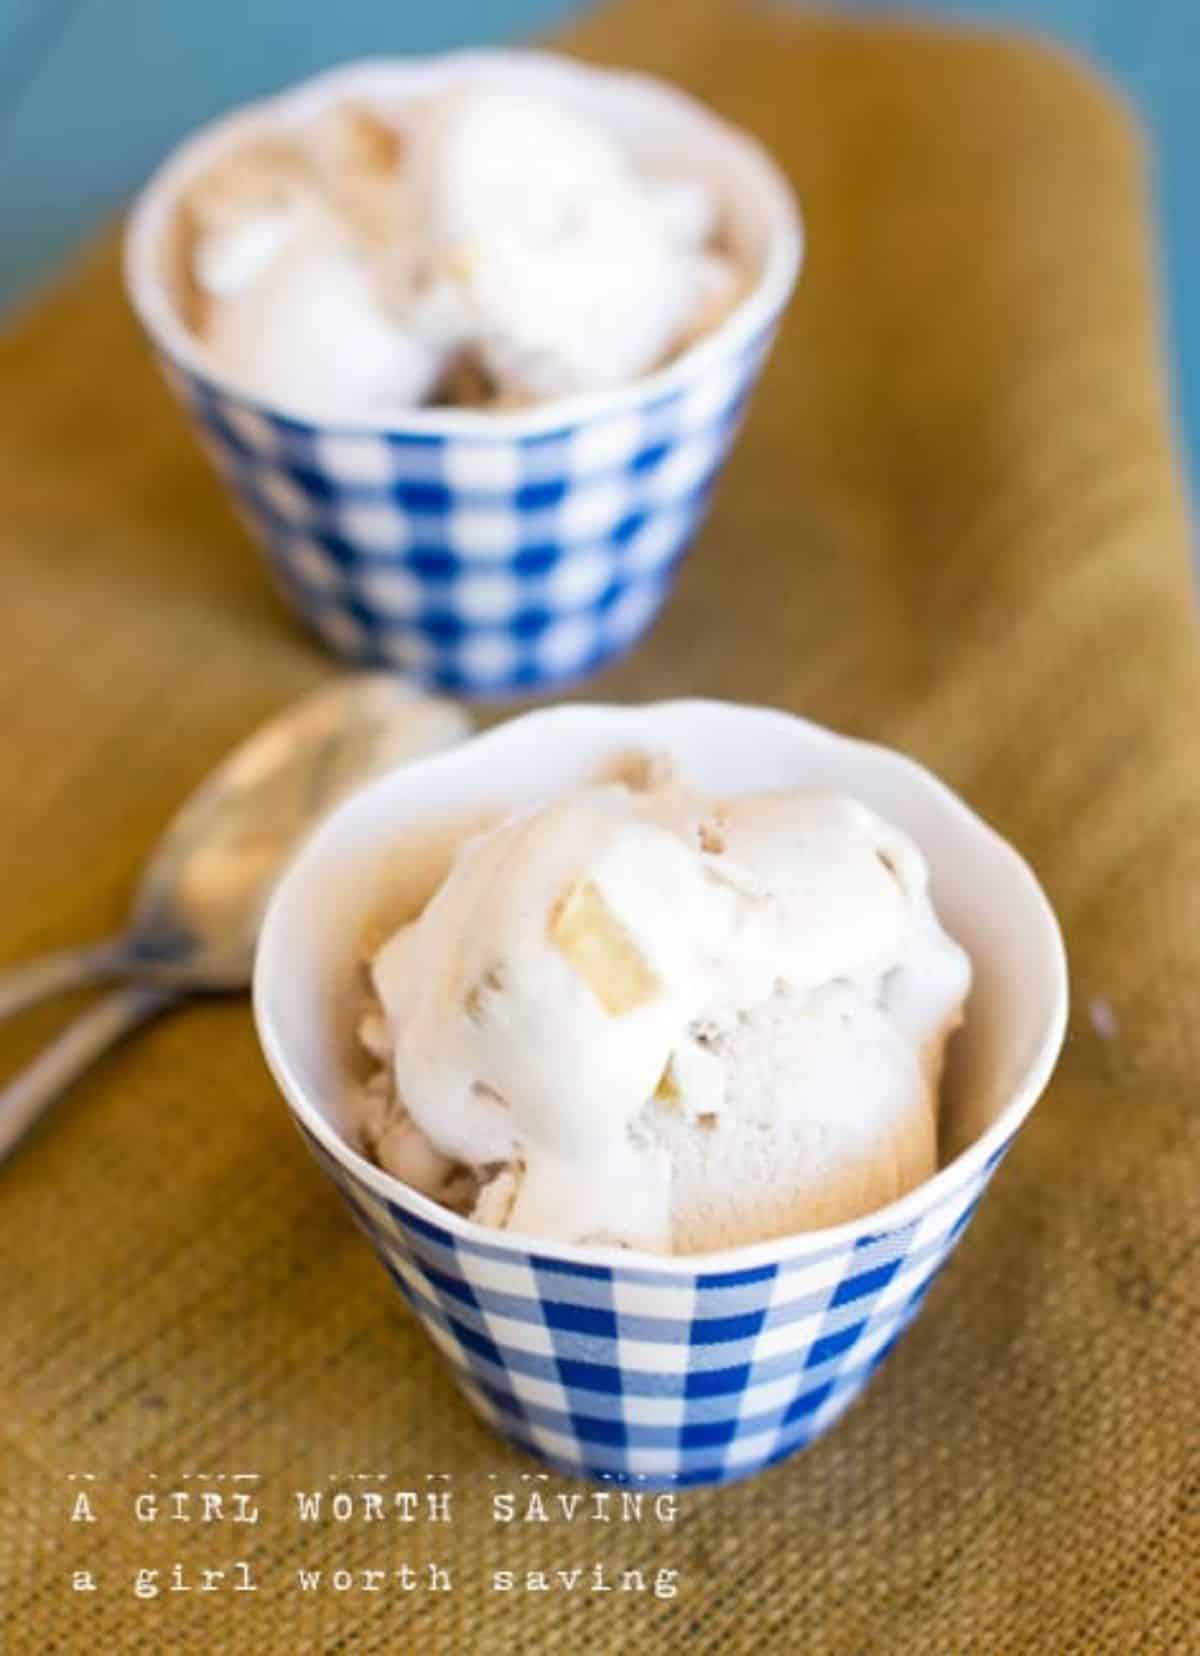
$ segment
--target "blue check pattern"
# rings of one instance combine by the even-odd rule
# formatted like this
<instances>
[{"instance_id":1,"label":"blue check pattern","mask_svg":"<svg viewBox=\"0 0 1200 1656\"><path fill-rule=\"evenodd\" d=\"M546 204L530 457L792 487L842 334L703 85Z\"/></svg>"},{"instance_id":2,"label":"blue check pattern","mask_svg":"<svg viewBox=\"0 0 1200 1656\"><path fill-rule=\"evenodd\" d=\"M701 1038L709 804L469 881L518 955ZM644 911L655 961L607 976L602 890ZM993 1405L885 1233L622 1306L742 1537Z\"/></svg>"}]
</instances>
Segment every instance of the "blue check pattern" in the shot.
<instances>
[{"instance_id":1,"label":"blue check pattern","mask_svg":"<svg viewBox=\"0 0 1200 1656\"><path fill-rule=\"evenodd\" d=\"M513 695L551 687L585 676L628 649L650 625L670 590L676 567L700 523L773 333L772 325L734 355L707 364L690 383L577 425L523 438L329 430L253 406L185 367L163 359L167 377L196 422L202 441L268 559L277 583L304 620L333 651L358 663L393 666L432 686L466 696Z\"/></svg>"},{"instance_id":2,"label":"blue check pattern","mask_svg":"<svg viewBox=\"0 0 1200 1656\"><path fill-rule=\"evenodd\" d=\"M676 1487L730 1482L786 1458L826 1431L851 1404L918 1311L940 1266L949 1258L1007 1144L902 1228L863 1232L836 1248L801 1236L780 1243L778 1261L731 1272L657 1270L638 1265L585 1265L492 1242L479 1229L468 1239L378 1194L305 1131L310 1148L338 1186L390 1275L448 1365L467 1402L502 1436L567 1474L646 1485Z\"/></svg>"}]
</instances>

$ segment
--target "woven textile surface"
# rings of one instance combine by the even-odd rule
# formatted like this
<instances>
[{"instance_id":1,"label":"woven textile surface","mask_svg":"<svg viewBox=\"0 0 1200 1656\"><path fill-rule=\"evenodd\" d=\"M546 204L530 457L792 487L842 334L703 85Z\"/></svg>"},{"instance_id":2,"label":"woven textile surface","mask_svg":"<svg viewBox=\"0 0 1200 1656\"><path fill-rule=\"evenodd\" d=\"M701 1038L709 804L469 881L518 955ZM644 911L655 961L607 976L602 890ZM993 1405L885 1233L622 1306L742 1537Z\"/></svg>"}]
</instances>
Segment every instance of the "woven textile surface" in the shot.
<instances>
[{"instance_id":1,"label":"woven textile surface","mask_svg":"<svg viewBox=\"0 0 1200 1656\"><path fill-rule=\"evenodd\" d=\"M1060 913L1073 965L1074 1014L1063 1063L920 1315L857 1407L799 1458L726 1490L681 1491L673 1521L498 1521L494 1491L583 1492L503 1447L468 1411L288 1121L258 1055L244 1002L198 1004L152 1026L99 1066L0 1175L0 1649L42 1653L608 1652L1159 1652L1199 1646L1200 1462L1200 676L1185 513L1166 410L1142 142L1114 95L1044 48L899 28L860 28L714 0L661 0L600 11L566 39L586 56L663 70L763 136L794 178L808 220L809 262L713 507L664 616L632 655L578 693L620 701L699 693L769 703L899 746L934 767L1032 860ZM140 859L178 800L235 739L332 669L284 608L127 315L110 241L0 340L3 600L0 936L9 959L101 934L118 922ZM452 1489L452 1522L299 1521L294 1491L417 1490ZM155 1489L233 1491L232 1474L257 1473L258 1525L135 1520L134 1497ZM406 1562L421 1587L301 1592L297 1569L397 1570ZM0 1030L5 1073L59 1027L64 1009L44 1008ZM134 1571L174 1566L194 1590L137 1598ZM258 1591L196 1591L200 1568L251 1570ZM578 1568L584 1581L525 1592L524 1572ZM647 1590L592 1590L597 1564L609 1582L638 1567ZM451 1573L449 1589L424 1586L430 1561ZM70 1522L86 1485L97 1522Z\"/></svg>"}]
</instances>

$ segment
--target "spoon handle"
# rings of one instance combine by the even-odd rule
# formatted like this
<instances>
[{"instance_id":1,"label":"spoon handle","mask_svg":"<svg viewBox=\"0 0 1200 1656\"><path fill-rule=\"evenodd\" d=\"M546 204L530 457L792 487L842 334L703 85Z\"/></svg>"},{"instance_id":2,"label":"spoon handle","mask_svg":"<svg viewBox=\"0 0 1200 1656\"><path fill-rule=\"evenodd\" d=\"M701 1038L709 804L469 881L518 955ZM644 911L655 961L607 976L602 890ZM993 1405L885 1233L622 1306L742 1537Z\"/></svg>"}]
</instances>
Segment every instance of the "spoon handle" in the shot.
<instances>
[{"instance_id":1,"label":"spoon handle","mask_svg":"<svg viewBox=\"0 0 1200 1656\"><path fill-rule=\"evenodd\" d=\"M6 1019L51 996L100 981L110 975L120 958L120 941L112 940L51 954L0 973L0 1020Z\"/></svg>"},{"instance_id":2,"label":"spoon handle","mask_svg":"<svg viewBox=\"0 0 1200 1656\"><path fill-rule=\"evenodd\" d=\"M171 992L134 984L113 991L74 1022L0 1092L0 1161L5 1158L59 1095L76 1078L127 1033L178 998Z\"/></svg>"}]
</instances>

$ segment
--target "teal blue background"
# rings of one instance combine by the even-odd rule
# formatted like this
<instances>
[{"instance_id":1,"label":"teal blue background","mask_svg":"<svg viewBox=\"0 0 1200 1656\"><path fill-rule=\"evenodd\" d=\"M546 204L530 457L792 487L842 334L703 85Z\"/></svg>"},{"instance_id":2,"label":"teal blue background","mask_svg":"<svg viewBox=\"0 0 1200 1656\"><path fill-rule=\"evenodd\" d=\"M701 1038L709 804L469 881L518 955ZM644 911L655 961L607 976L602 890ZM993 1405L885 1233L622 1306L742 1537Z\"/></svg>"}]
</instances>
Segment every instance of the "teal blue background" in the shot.
<instances>
[{"instance_id":1,"label":"teal blue background","mask_svg":"<svg viewBox=\"0 0 1200 1656\"><path fill-rule=\"evenodd\" d=\"M0 302L17 298L62 258L83 235L123 200L182 132L228 106L340 61L375 53L430 51L499 40L541 29L581 8L577 0L302 0L0 0Z\"/></svg>"}]
</instances>

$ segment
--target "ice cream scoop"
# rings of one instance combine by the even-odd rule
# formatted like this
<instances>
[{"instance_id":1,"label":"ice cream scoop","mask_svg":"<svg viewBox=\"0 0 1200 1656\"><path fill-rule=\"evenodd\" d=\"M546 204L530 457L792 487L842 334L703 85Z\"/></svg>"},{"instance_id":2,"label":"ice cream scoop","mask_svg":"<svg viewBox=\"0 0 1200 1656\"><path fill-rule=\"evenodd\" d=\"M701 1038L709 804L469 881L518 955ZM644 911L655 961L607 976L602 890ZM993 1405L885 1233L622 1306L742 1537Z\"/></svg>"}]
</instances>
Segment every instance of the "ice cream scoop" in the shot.
<instances>
[{"instance_id":1,"label":"ice cream scoop","mask_svg":"<svg viewBox=\"0 0 1200 1656\"><path fill-rule=\"evenodd\" d=\"M492 380L509 393L540 398L621 383L647 370L664 356L693 320L735 289L731 262L703 249L716 227L716 211L709 192L696 183L656 189L615 140L565 109L499 90L474 87L450 90L412 114L406 163L405 227L398 268L404 273L394 299L406 323L426 336L475 349Z\"/></svg>"},{"instance_id":2,"label":"ice cream scoop","mask_svg":"<svg viewBox=\"0 0 1200 1656\"><path fill-rule=\"evenodd\" d=\"M398 185L398 152L388 161L376 128L360 113L348 108L315 125L307 139L261 143L233 155L200 181L185 202L189 230L191 311L215 366L244 391L308 417L349 418L385 415L424 400L446 368L449 353L435 341L406 332L386 310L380 294L376 267Z\"/></svg>"},{"instance_id":3,"label":"ice cream scoop","mask_svg":"<svg viewBox=\"0 0 1200 1656\"><path fill-rule=\"evenodd\" d=\"M382 1015L370 1021L370 1047L388 1068L363 1117L365 1137L384 1164L432 1196L467 1203L480 1221L565 1240L605 1239L662 1252L717 1247L868 1210L932 1173L936 1164L936 1099L943 1040L958 1020L970 980L966 955L939 928L929 900L925 864L913 843L856 801L818 789L710 800L652 768L641 787L615 782L579 790L467 841L423 914L375 955L371 972Z\"/></svg>"},{"instance_id":4,"label":"ice cream scoop","mask_svg":"<svg viewBox=\"0 0 1200 1656\"><path fill-rule=\"evenodd\" d=\"M369 270L334 218L315 204L298 209L286 230L275 231L261 221L246 233L240 248L225 251L225 261L249 265L263 243L275 238L279 242L256 273L213 306L205 338L214 363L244 390L259 398L280 402L300 416L335 419L385 416L425 400L445 369L449 355L435 343L398 327L374 297Z\"/></svg>"},{"instance_id":5,"label":"ice cream scoop","mask_svg":"<svg viewBox=\"0 0 1200 1656\"><path fill-rule=\"evenodd\" d=\"M669 1181L664 1159L641 1151L629 1140L630 1121L657 1087L680 1032L709 1002L732 990L735 976L763 992L770 980L776 913L764 894L718 874L676 834L631 810L627 789L612 785L572 795L554 807L515 819L463 847L450 876L416 925L385 947L374 964L375 982L395 1041L394 1068L398 1093L412 1118L446 1158L480 1167L523 1160L510 1221L520 1229L555 1229L584 1215L593 1229L611 1224L613 1193L644 1245L664 1245Z\"/></svg>"},{"instance_id":6,"label":"ice cream scoop","mask_svg":"<svg viewBox=\"0 0 1200 1656\"><path fill-rule=\"evenodd\" d=\"M553 101L469 81L409 102L388 118L354 104L334 107L317 120L232 151L195 182L182 202L184 309L217 368L241 389L305 418L376 419L477 382L480 397L518 403L619 384L650 369L716 323L740 291L741 273L719 245L719 204L698 180L654 177L609 133Z\"/></svg>"}]
</instances>

